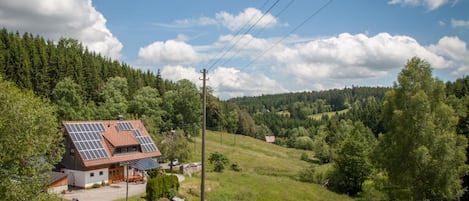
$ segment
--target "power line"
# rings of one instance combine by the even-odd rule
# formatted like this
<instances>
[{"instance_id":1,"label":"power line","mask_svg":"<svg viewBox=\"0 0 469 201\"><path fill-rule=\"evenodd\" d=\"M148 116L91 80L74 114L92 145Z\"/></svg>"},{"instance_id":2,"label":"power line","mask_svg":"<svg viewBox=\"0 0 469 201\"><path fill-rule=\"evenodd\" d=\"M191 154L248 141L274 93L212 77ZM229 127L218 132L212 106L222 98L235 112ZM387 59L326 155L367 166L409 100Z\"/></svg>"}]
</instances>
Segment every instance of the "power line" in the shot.
<instances>
[{"instance_id":1,"label":"power line","mask_svg":"<svg viewBox=\"0 0 469 201\"><path fill-rule=\"evenodd\" d=\"M274 18L268 23L271 23L273 19L277 18L286 10L289 8L294 1L295 0L291 0L280 12L275 15L275 18ZM243 45L246 46L250 44L254 38L255 37L261 33L261 32L265 30L265 27L264 27L261 29L253 35L253 38L252 38ZM230 57L221 64L223 66L230 61L234 56L239 54L241 51L241 49L237 49L239 50L234 54L230 55L232 56Z\"/></svg>"},{"instance_id":2,"label":"power line","mask_svg":"<svg viewBox=\"0 0 469 201\"><path fill-rule=\"evenodd\" d=\"M283 37L274 44L265 50L259 55L245 66L244 67L239 69L239 70L247 68L263 56L274 47L281 43L284 40L289 36L300 28L310 20L333 2L333 0L330 0L314 12L307 18L298 25Z\"/></svg>"},{"instance_id":3,"label":"power line","mask_svg":"<svg viewBox=\"0 0 469 201\"><path fill-rule=\"evenodd\" d=\"M208 67L208 70L212 69L226 54L234 48L243 37L245 35L255 27L270 11L270 10L274 8L280 0L277 0L268 10L264 12L262 16L253 24L232 44L228 50L224 51L222 55L217 58L213 64ZM238 34L239 36L239 33Z\"/></svg>"},{"instance_id":4,"label":"power line","mask_svg":"<svg viewBox=\"0 0 469 201\"><path fill-rule=\"evenodd\" d=\"M233 41L236 37L240 36L241 31L245 29L252 21L253 23L254 18L252 18L248 21L239 29L237 31L234 35L235 37L230 41ZM216 57L216 58L220 58L223 53L224 52L225 52L228 47L228 43L227 46L226 44L218 54ZM267 4L270 1L268 0L266 1L265 1L263 5L262 5L260 9L262 10ZM209 66L210 61L209 63L208 61L204 66ZM210 66L214 66L212 65L210 65Z\"/></svg>"}]
</instances>

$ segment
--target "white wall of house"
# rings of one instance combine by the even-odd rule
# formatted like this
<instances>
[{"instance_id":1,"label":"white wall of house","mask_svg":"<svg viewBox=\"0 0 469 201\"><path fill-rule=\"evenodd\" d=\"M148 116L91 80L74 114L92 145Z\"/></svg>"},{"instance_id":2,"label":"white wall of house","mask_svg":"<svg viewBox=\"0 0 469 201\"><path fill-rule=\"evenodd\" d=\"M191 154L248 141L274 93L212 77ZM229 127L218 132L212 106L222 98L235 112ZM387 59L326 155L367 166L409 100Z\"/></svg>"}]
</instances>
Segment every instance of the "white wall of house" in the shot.
<instances>
[{"instance_id":1,"label":"white wall of house","mask_svg":"<svg viewBox=\"0 0 469 201\"><path fill-rule=\"evenodd\" d=\"M76 170L64 169L64 171L68 176L69 185L76 186L84 188L89 188L93 186L93 184L102 184L103 182L107 184L108 182L108 168L101 168L103 169L99 169L87 171L80 171Z\"/></svg>"}]
</instances>

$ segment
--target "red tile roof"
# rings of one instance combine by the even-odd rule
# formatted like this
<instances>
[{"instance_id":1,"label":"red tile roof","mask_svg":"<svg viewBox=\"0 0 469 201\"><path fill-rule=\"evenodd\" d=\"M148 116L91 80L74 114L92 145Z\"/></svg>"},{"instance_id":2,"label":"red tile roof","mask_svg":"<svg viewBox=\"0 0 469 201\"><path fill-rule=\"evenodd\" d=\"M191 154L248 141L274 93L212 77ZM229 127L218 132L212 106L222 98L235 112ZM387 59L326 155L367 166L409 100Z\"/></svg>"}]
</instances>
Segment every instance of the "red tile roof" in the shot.
<instances>
[{"instance_id":1,"label":"red tile roof","mask_svg":"<svg viewBox=\"0 0 469 201\"><path fill-rule=\"evenodd\" d=\"M142 122L138 120L105 120L103 121L69 121L63 122L64 126L68 124L102 124L104 127L104 131L100 133L102 137L99 143L103 146L107 154L108 157L91 160L84 160L82 156L78 154L80 156L85 167L89 167L94 166L101 165L118 163L132 160L155 157L161 156L160 150L156 149L156 151L148 152L132 152L120 154L113 155L113 153L117 147L133 146L140 145L138 140L134 133L130 130L123 130L119 129L118 124L120 122L128 122L132 125L133 129L137 130L143 137L147 136L150 137L151 142L156 146L154 142L151 138L144 126ZM73 145L78 152L81 149L77 149L77 143L72 140ZM65 133L70 136L66 128L66 132ZM143 148L139 149L143 151Z\"/></svg>"}]
</instances>

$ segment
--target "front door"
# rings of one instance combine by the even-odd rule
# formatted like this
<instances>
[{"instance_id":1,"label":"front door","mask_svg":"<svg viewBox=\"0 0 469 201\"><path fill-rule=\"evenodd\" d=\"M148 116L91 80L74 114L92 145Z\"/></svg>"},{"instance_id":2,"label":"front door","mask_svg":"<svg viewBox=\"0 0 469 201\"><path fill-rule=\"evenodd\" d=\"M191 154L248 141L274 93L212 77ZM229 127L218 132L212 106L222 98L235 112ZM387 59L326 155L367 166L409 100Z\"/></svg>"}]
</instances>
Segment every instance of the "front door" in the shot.
<instances>
[{"instance_id":1,"label":"front door","mask_svg":"<svg viewBox=\"0 0 469 201\"><path fill-rule=\"evenodd\" d=\"M118 183L124 181L125 177L124 176L124 167L122 166L116 165L112 165L109 169L109 184L116 183Z\"/></svg>"}]
</instances>

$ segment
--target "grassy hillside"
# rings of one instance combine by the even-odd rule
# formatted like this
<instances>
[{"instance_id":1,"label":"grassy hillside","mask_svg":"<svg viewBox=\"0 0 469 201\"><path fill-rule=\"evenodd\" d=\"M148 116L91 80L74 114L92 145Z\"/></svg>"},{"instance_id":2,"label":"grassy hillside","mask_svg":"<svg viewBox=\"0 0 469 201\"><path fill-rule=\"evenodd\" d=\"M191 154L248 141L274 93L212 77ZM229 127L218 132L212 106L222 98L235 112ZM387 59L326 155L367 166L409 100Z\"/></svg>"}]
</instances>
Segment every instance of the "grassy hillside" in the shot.
<instances>
[{"instance_id":1,"label":"grassy hillside","mask_svg":"<svg viewBox=\"0 0 469 201\"><path fill-rule=\"evenodd\" d=\"M317 120L321 120L321 119L323 115L328 115L326 116L332 117L337 114L343 114L349 111L349 109L345 109L343 110L331 112L327 112L315 114L309 116L309 118L311 118Z\"/></svg>"},{"instance_id":2,"label":"grassy hillside","mask_svg":"<svg viewBox=\"0 0 469 201\"><path fill-rule=\"evenodd\" d=\"M309 164L300 160L300 156L304 151L289 149L275 145L270 144L244 136L208 131L206 138L206 155L208 159L209 154L216 151L224 154L231 161L223 173L217 173L212 171L213 168L209 165L207 166L206 181L206 200L220 201L227 200L244 200L248 201L257 200L312 200L351 200L349 197L333 193L319 185L299 182L296 179L297 172L304 167L308 167ZM191 178L187 178L181 185L180 192L190 200L196 200L200 199L200 173ZM201 161L201 138L197 138L195 146L191 144L194 149L191 161ZM232 171L229 167L232 162L238 162L243 169L241 172Z\"/></svg>"}]
</instances>

